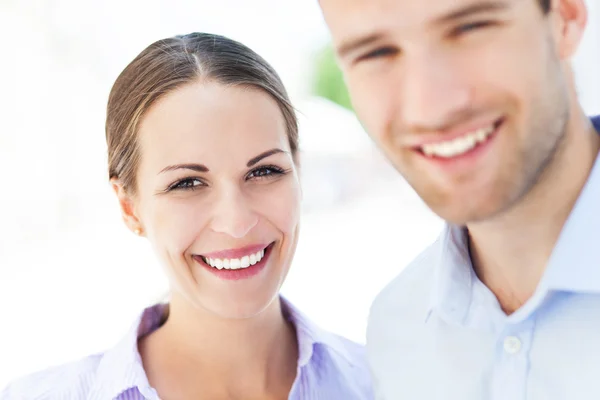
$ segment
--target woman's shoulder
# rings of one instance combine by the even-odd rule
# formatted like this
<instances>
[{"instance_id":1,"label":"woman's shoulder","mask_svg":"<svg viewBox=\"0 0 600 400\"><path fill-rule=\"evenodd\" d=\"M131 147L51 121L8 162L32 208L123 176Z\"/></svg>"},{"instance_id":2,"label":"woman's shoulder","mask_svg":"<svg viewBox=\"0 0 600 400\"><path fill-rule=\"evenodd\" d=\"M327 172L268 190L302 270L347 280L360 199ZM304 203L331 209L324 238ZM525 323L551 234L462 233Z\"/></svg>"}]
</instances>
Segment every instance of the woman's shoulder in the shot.
<instances>
[{"instance_id":1,"label":"woman's shoulder","mask_svg":"<svg viewBox=\"0 0 600 400\"><path fill-rule=\"evenodd\" d=\"M373 399L373 388L371 376L367 361L365 346L341 336L327 331L321 331L321 340L314 344L314 350L307 373L314 372L323 377L315 381L322 382L325 392L331 391L336 393L343 392L348 399L359 399L364 400Z\"/></svg>"},{"instance_id":2,"label":"woman's shoulder","mask_svg":"<svg viewBox=\"0 0 600 400\"><path fill-rule=\"evenodd\" d=\"M300 357L310 358L314 346L319 346L329 354L354 366L362 366L366 364L365 346L342 336L322 328L316 324L287 299L283 297L281 297L284 314L289 321L290 319L295 326L300 348Z\"/></svg>"},{"instance_id":3,"label":"woman's shoulder","mask_svg":"<svg viewBox=\"0 0 600 400\"><path fill-rule=\"evenodd\" d=\"M371 378L367 362L365 346L349 339L322 328L313 322L287 300L282 298L285 315L295 324L299 348L299 365L302 369L303 373L307 375L306 385L319 387L319 393L328 398L325 394L332 393L344 393L345 399L373 399Z\"/></svg>"},{"instance_id":4,"label":"woman's shoulder","mask_svg":"<svg viewBox=\"0 0 600 400\"><path fill-rule=\"evenodd\" d=\"M20 378L9 384L0 394L0 400L45 400L56 399L73 400L86 399L94 381L94 377L99 364L103 355L92 355L82 359L58 366L51 367Z\"/></svg>"},{"instance_id":5,"label":"woman's shoulder","mask_svg":"<svg viewBox=\"0 0 600 400\"><path fill-rule=\"evenodd\" d=\"M351 367L363 367L367 365L366 350L364 345L337 334L327 331L322 331L321 335L323 339L322 344L329 352L346 361Z\"/></svg>"},{"instance_id":6,"label":"woman's shoulder","mask_svg":"<svg viewBox=\"0 0 600 400\"><path fill-rule=\"evenodd\" d=\"M358 379L362 377L370 378L365 346L349 339L331 332L326 331L322 333L322 341L315 343L316 347L320 347L322 351L327 353L331 359L335 360L336 365L344 371L344 374L352 376ZM368 378L366 381L370 381Z\"/></svg>"},{"instance_id":7,"label":"woman's shoulder","mask_svg":"<svg viewBox=\"0 0 600 400\"><path fill-rule=\"evenodd\" d=\"M101 354L92 355L77 361L44 370L19 379L10 384L0 395L0 400L48 400L52 399L71 400L92 400L117 397L121 394L128 391L128 399L142 398L140 394L149 387L137 347L138 338L150 333L160 325L165 308L165 304L158 304L145 309L132 325L123 339L114 347Z\"/></svg>"}]
</instances>

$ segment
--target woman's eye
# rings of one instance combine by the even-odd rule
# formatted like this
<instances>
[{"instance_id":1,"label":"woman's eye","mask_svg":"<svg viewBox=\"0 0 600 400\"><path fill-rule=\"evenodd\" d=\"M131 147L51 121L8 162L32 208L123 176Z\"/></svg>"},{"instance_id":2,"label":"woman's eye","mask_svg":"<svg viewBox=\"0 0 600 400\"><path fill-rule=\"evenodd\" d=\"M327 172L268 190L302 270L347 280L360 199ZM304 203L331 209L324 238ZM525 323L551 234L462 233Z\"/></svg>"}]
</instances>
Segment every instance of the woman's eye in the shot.
<instances>
[{"instance_id":1,"label":"woman's eye","mask_svg":"<svg viewBox=\"0 0 600 400\"><path fill-rule=\"evenodd\" d=\"M169 191L172 190L194 190L202 186L207 186L201 180L194 178L187 178L177 182L171 186L169 187Z\"/></svg>"},{"instance_id":2,"label":"woman's eye","mask_svg":"<svg viewBox=\"0 0 600 400\"><path fill-rule=\"evenodd\" d=\"M277 167L273 166L264 166L255 169L250 172L247 176L248 179L256 179L267 178L269 177L283 174L283 170Z\"/></svg>"}]
</instances>

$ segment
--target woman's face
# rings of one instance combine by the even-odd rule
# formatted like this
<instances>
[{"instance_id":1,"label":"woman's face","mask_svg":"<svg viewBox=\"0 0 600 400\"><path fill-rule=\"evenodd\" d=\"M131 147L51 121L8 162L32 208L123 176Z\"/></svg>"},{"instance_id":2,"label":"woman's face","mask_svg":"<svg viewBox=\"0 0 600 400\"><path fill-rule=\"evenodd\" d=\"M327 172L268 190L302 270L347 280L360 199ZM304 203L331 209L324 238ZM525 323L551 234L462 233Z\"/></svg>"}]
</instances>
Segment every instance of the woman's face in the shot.
<instances>
[{"instance_id":1,"label":"woman's face","mask_svg":"<svg viewBox=\"0 0 600 400\"><path fill-rule=\"evenodd\" d=\"M166 269L174 295L182 297L194 305L227 318L245 318L258 314L268 306L277 295L287 273L294 254L298 236L301 190L296 166L290 151L284 118L276 102L267 94L259 90L239 87L228 87L215 83L193 83L171 92L151 107L141 122L138 136L141 157L137 178L137 193L131 198L115 184L126 219L132 229L140 228L152 245Z\"/></svg>"}]
</instances>

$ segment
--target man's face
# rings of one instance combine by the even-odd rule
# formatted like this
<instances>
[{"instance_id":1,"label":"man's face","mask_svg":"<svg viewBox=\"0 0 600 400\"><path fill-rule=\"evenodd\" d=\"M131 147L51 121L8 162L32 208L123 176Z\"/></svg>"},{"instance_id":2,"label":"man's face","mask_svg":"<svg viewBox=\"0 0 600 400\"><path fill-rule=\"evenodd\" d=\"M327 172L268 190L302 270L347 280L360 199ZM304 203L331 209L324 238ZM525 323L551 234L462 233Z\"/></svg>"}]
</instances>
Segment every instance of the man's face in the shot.
<instances>
[{"instance_id":1,"label":"man's face","mask_svg":"<svg viewBox=\"0 0 600 400\"><path fill-rule=\"evenodd\" d=\"M559 148L565 132L569 113L568 88L564 64L558 54L555 11L543 15L537 0L321 0L324 16L330 28L356 111L368 132L391 161L434 212L450 222L461 224L487 219L508 209L532 188Z\"/></svg>"}]
</instances>

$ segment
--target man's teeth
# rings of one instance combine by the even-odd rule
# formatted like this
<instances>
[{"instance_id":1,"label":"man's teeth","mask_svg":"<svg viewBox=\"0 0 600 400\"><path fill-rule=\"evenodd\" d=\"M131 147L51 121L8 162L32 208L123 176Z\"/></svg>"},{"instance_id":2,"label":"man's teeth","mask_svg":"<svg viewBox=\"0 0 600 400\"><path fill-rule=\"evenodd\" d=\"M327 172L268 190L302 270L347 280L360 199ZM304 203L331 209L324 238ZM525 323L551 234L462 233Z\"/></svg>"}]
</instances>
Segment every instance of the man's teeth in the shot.
<instances>
[{"instance_id":1,"label":"man's teeth","mask_svg":"<svg viewBox=\"0 0 600 400\"><path fill-rule=\"evenodd\" d=\"M479 144L485 141L491 134L495 130L494 126L480 129L452 140L431 144L423 145L422 148L423 153L428 156L434 156L448 158L457 156L465 153L471 150Z\"/></svg>"},{"instance_id":2,"label":"man's teeth","mask_svg":"<svg viewBox=\"0 0 600 400\"><path fill-rule=\"evenodd\" d=\"M264 249L256 253L246 256L239 259L217 259L202 257L203 260L209 265L220 270L223 269L229 269L231 270L248 268L249 266L254 265L262 260L266 251Z\"/></svg>"}]
</instances>

